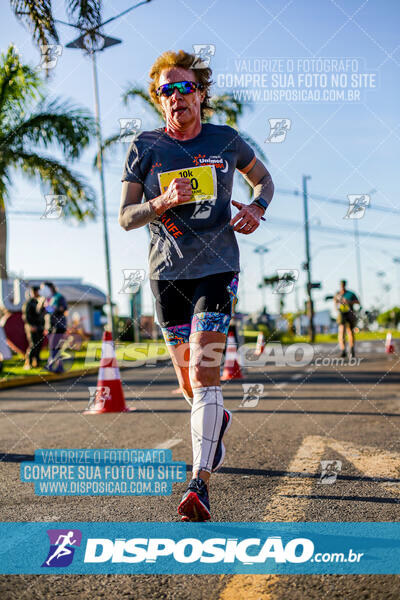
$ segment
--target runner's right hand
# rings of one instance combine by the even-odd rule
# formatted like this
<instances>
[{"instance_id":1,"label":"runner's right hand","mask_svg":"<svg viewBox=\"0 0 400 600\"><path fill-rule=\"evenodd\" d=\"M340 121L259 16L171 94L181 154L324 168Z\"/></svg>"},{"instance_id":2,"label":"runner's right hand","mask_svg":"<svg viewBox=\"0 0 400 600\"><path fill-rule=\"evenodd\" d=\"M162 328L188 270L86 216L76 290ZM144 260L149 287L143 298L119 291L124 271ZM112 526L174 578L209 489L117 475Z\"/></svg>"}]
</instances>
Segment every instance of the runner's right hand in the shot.
<instances>
[{"instance_id":1,"label":"runner's right hand","mask_svg":"<svg viewBox=\"0 0 400 600\"><path fill-rule=\"evenodd\" d=\"M186 178L176 178L171 181L167 190L158 197L151 200L150 201L151 206L158 216L162 215L167 210L187 201L191 199L192 189L190 179Z\"/></svg>"},{"instance_id":2,"label":"runner's right hand","mask_svg":"<svg viewBox=\"0 0 400 600\"><path fill-rule=\"evenodd\" d=\"M189 178L176 178L171 181L167 190L164 195L167 203L167 208L172 208L172 207L187 201L191 199L192 191L191 183Z\"/></svg>"}]
</instances>

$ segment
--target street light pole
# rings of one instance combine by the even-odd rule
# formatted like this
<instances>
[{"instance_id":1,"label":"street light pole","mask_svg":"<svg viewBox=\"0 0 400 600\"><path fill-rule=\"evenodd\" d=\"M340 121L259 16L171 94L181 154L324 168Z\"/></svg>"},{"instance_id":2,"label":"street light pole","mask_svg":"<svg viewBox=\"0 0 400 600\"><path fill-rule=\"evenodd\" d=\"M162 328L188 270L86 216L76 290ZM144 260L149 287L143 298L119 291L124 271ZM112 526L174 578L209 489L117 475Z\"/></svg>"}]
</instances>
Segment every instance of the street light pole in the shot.
<instances>
[{"instance_id":1,"label":"street light pole","mask_svg":"<svg viewBox=\"0 0 400 600\"><path fill-rule=\"evenodd\" d=\"M107 288L107 301L109 314L108 317L108 325L112 334L113 339L115 339L112 296L111 270L110 259L106 205L105 184L103 162L103 156L102 139L100 113L100 108L98 82L97 69L95 51L91 51L91 56L93 71L95 106L96 132L98 149L97 164L100 176L101 198L102 204L103 226L104 245L106 266Z\"/></svg>"},{"instance_id":2,"label":"street light pole","mask_svg":"<svg viewBox=\"0 0 400 600\"><path fill-rule=\"evenodd\" d=\"M394 263L397 267L396 272L397 270L397 280L398 294L399 306L400 304L400 257L394 257L393 260Z\"/></svg>"},{"instance_id":3,"label":"street light pole","mask_svg":"<svg viewBox=\"0 0 400 600\"><path fill-rule=\"evenodd\" d=\"M91 56L93 72L94 86L95 108L96 133L98 148L97 166L99 170L103 219L103 229L106 269L108 316L108 326L112 334L113 339L115 339L115 331L113 313L111 272L106 205L106 199L104 175L102 139L100 113L99 91L96 60L96 52L121 43L120 39L115 38L101 34L101 28L105 25L120 18L129 12L151 1L152 0L144 0L136 4L131 6L120 13L93 27L85 28L75 24L67 23L58 19L56 21L80 31L81 35L76 39L66 45L67 48L84 50Z\"/></svg>"},{"instance_id":4,"label":"street light pole","mask_svg":"<svg viewBox=\"0 0 400 600\"><path fill-rule=\"evenodd\" d=\"M356 265L357 273L358 289L359 293L358 297L363 300L362 272L361 267L361 262L360 245L359 238L358 219L353 219L354 223L354 239L356 255Z\"/></svg>"},{"instance_id":5,"label":"street light pole","mask_svg":"<svg viewBox=\"0 0 400 600\"><path fill-rule=\"evenodd\" d=\"M264 279L265 272L264 269L264 254L268 252L269 250L267 247L263 246L257 246L254 250L254 252L259 254L260 260L261 287L262 303L262 312L265 308L266 311L266 303Z\"/></svg>"},{"instance_id":6,"label":"street light pole","mask_svg":"<svg viewBox=\"0 0 400 600\"><path fill-rule=\"evenodd\" d=\"M112 285L109 243L107 219L105 183L104 173L103 154L101 125L99 91L96 57L96 52L121 43L121 40L104 35L95 30L86 31L78 38L67 44L66 48L79 49L83 50L90 55L92 63L94 90L95 116L95 120L97 144L97 165L100 177L100 187L102 210L103 232L106 273L107 291L108 319L108 329L111 331L113 339L115 339L115 332L112 296Z\"/></svg>"},{"instance_id":7,"label":"street light pole","mask_svg":"<svg viewBox=\"0 0 400 600\"><path fill-rule=\"evenodd\" d=\"M308 304L309 330L310 342L314 344L315 338L314 315L314 309L312 296L311 258L310 249L309 228L308 207L308 203L307 180L311 179L311 176L303 175L303 195L304 215L305 237L305 242L306 260L305 267L307 274L307 286Z\"/></svg>"}]
</instances>

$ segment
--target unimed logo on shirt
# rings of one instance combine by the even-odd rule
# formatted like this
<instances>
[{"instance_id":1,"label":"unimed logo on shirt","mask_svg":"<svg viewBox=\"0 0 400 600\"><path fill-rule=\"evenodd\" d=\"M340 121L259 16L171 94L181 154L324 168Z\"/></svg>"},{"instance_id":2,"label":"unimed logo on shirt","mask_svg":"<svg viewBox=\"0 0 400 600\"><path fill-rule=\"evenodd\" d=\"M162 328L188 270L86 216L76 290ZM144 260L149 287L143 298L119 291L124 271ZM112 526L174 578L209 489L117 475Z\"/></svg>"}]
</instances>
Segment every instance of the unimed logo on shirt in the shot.
<instances>
[{"instance_id":1,"label":"unimed logo on shirt","mask_svg":"<svg viewBox=\"0 0 400 600\"><path fill-rule=\"evenodd\" d=\"M193 157L193 161L196 166L207 165L213 165L217 168L221 169L221 172L224 173L228 171L228 162L220 156L210 156L208 157L204 154L199 154Z\"/></svg>"}]
</instances>

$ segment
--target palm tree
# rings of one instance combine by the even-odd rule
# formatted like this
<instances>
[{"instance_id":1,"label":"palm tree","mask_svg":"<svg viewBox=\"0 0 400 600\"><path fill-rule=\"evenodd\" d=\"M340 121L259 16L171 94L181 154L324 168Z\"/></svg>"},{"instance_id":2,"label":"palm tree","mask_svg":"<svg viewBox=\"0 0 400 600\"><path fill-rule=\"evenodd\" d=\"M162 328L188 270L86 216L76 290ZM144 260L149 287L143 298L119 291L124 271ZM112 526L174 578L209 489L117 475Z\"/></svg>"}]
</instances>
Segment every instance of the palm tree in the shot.
<instances>
[{"instance_id":1,"label":"palm tree","mask_svg":"<svg viewBox=\"0 0 400 600\"><path fill-rule=\"evenodd\" d=\"M275 275L269 276L264 278L262 282L258 287L260 288L265 287L269 287L273 289L279 296L279 305L280 309L279 312L283 317L285 303L286 293L286 289L287 284L297 281L292 272L288 271L282 275Z\"/></svg>"},{"instance_id":2,"label":"palm tree","mask_svg":"<svg viewBox=\"0 0 400 600\"><path fill-rule=\"evenodd\" d=\"M55 22L52 11L52 4L51 0L10 0L11 7L18 19L31 30L33 38L38 46L59 43L59 38ZM68 17L78 26L84 29L91 29L97 27L101 22L101 0L65 0L65 6Z\"/></svg>"},{"instance_id":3,"label":"palm tree","mask_svg":"<svg viewBox=\"0 0 400 600\"><path fill-rule=\"evenodd\" d=\"M65 202L63 215L82 221L87 217L94 217L95 199L94 192L84 179L64 162L54 157L54 149L60 149L64 159L71 162L80 157L82 151L89 143L95 132L94 122L87 112L57 99L49 102L43 100L42 81L35 70L23 62L12 44L0 57L0 279L7 279L7 237L6 200L10 195L12 183L12 172L17 169L31 180L35 179L45 187L51 194L64 196ZM52 149L53 155L43 154L42 149Z\"/></svg>"},{"instance_id":4,"label":"palm tree","mask_svg":"<svg viewBox=\"0 0 400 600\"><path fill-rule=\"evenodd\" d=\"M239 129L238 122L244 111L249 105L244 104L235 98L230 94L222 94L211 98L210 103L212 109L205 120L207 122L213 119L237 129L243 139L256 151L258 155L264 162L269 163L261 147L247 134ZM123 103L126 107L132 99L139 98L149 108L156 121L160 126L163 122L162 114L157 106L152 101L147 91L141 86L134 84L130 84L122 97ZM116 133L105 140L103 146L104 150L108 149L120 140L120 133ZM246 188L250 199L253 193L253 189L242 177L238 179ZM97 164L97 157L94 163Z\"/></svg>"}]
</instances>

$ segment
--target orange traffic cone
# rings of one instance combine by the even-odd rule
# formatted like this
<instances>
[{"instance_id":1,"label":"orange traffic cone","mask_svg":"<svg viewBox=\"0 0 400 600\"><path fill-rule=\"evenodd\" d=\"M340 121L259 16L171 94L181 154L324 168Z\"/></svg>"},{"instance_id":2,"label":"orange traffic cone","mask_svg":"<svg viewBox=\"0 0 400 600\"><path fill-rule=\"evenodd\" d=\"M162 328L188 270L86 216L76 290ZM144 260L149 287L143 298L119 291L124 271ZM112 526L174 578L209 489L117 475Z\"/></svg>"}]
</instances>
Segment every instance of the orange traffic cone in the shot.
<instances>
[{"instance_id":1,"label":"orange traffic cone","mask_svg":"<svg viewBox=\"0 0 400 600\"><path fill-rule=\"evenodd\" d=\"M221 381L233 380L234 379L242 379L243 377L240 366L237 360L236 343L234 333L229 331L228 336L228 340L226 350L225 362L224 367L223 373L221 377Z\"/></svg>"},{"instance_id":2,"label":"orange traffic cone","mask_svg":"<svg viewBox=\"0 0 400 600\"><path fill-rule=\"evenodd\" d=\"M395 351L394 345L392 340L392 336L391 332L388 332L386 337L385 344L385 352L388 353L394 353Z\"/></svg>"},{"instance_id":3,"label":"orange traffic cone","mask_svg":"<svg viewBox=\"0 0 400 600\"><path fill-rule=\"evenodd\" d=\"M258 335L257 339L257 343L255 352L255 356L259 357L264 352L265 346L265 340L264 336L262 332L261 331Z\"/></svg>"},{"instance_id":4,"label":"orange traffic cone","mask_svg":"<svg viewBox=\"0 0 400 600\"><path fill-rule=\"evenodd\" d=\"M128 412L131 410L126 405L120 377L120 372L117 363L112 335L110 331L105 331L103 335L102 346L102 351L99 372L98 376L97 387L93 389L94 393L88 408L84 413L85 415L94 414L99 414L112 412Z\"/></svg>"}]
</instances>

